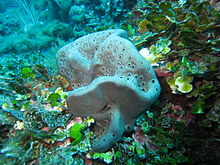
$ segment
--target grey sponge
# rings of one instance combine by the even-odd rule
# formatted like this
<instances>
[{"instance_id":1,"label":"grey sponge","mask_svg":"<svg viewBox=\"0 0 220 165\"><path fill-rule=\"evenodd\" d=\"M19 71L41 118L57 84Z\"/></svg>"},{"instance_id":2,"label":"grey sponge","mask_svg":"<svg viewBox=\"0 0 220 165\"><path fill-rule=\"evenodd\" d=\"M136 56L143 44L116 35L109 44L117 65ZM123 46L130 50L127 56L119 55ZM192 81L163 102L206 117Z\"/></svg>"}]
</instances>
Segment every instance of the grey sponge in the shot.
<instances>
[{"instance_id":1,"label":"grey sponge","mask_svg":"<svg viewBox=\"0 0 220 165\"><path fill-rule=\"evenodd\" d=\"M146 59L141 56L133 44L128 40L126 31L119 29L98 32L82 37L60 49L57 54L57 58L60 74L67 79L72 86L73 90L69 92L67 99L67 105L72 115L82 117L91 116L96 120L95 131L97 137L92 145L93 149L98 152L103 152L109 149L116 141L120 140L124 131L131 131L138 116L150 107L150 106L159 95L160 93L160 86L153 69Z\"/></svg>"}]
</instances>

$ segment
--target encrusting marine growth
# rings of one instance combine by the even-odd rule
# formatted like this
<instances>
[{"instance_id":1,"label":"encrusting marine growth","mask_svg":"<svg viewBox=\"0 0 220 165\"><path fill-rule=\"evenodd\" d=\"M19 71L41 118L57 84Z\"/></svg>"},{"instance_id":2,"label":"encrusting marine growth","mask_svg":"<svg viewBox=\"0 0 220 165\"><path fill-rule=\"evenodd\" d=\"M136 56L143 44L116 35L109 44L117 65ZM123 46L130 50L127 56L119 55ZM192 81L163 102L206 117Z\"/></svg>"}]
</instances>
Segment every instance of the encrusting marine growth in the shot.
<instances>
[{"instance_id":1,"label":"encrusting marine growth","mask_svg":"<svg viewBox=\"0 0 220 165\"><path fill-rule=\"evenodd\" d=\"M127 131L131 131L138 116L140 116L145 110L149 109L150 106L160 94L160 86L153 69L146 59L140 55L136 48L128 39L127 32L121 29L111 29L87 35L76 40L60 49L57 54L57 58L59 69L59 73L68 80L71 85L73 90L68 93L67 102L68 109L73 116L85 117L90 116L96 120L95 133L97 136L92 145L93 149L98 152L105 152L116 142L122 137L123 132Z\"/></svg>"}]
</instances>

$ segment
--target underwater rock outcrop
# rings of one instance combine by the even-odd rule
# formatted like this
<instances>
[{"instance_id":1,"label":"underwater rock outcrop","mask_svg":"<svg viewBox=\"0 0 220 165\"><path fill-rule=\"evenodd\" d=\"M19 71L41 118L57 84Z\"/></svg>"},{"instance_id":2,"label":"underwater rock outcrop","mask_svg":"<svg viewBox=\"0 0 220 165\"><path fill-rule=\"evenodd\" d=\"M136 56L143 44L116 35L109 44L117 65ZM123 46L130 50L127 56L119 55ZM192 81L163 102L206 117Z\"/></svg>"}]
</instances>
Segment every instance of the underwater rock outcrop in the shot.
<instances>
[{"instance_id":1,"label":"underwater rock outcrop","mask_svg":"<svg viewBox=\"0 0 220 165\"><path fill-rule=\"evenodd\" d=\"M103 152L107 150L117 141L122 137L123 132L132 130L136 119L146 110L147 110L154 101L160 95L160 86L153 69L146 59L140 55L136 48L128 39L127 32L121 29L113 29L90 34L80 38L60 49L57 54L57 58L60 74L67 79L74 90L68 93L67 104L69 110L72 115L82 117L91 116L96 120L95 133L97 136L92 145L93 149L98 152Z\"/></svg>"}]
</instances>

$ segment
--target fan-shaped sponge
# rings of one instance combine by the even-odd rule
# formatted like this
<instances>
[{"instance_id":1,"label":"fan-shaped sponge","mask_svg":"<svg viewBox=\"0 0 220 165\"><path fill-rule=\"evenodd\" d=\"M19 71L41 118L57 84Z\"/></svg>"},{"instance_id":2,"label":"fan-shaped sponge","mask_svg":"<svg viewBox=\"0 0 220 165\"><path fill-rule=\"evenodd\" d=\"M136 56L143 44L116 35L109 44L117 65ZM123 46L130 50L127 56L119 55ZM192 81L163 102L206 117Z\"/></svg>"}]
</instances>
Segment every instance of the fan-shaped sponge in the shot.
<instances>
[{"instance_id":1,"label":"fan-shaped sponge","mask_svg":"<svg viewBox=\"0 0 220 165\"><path fill-rule=\"evenodd\" d=\"M109 30L93 33L78 39L60 49L57 54L57 58L60 74L66 78L70 83L72 85L73 91L69 92L67 100L67 104L71 114L82 117L91 116L96 120L96 130L97 138L92 145L93 149L99 152L103 152L109 149L114 143L120 139L124 131L128 131L132 130L135 121L140 114L149 108L152 103L159 96L160 90L160 86L153 69L149 63L141 56L135 47L127 38L127 33L123 30L117 29L115 30Z\"/></svg>"}]
</instances>

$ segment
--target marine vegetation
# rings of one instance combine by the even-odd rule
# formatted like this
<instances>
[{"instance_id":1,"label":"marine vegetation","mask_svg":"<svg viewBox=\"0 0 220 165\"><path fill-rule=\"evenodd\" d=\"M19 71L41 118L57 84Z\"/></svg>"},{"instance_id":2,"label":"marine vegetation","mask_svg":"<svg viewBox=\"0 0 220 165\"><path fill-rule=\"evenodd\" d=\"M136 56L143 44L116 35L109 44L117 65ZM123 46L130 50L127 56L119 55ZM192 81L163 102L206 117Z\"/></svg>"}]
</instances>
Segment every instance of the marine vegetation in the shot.
<instances>
[{"instance_id":1,"label":"marine vegetation","mask_svg":"<svg viewBox=\"0 0 220 165\"><path fill-rule=\"evenodd\" d=\"M0 164L10 165L19 164L57 165L84 164L88 165L102 164L155 165L200 164L204 165L209 164L217 165L220 161L220 76L220 10L218 1L192 0L178 0L172 1L142 0L132 1L112 0L108 1L98 0L94 3L86 0L65 1L59 0L40 1L26 0L0 1L0 40L1 44L0 73ZM108 91L115 92L111 97L120 97L119 103L131 112L133 107L139 113L129 114L119 111L110 117L117 119L120 127L109 124L98 118L103 115L91 113L79 115L87 110L100 109L108 111L112 104L107 104L104 96ZM140 83L139 79L142 73L150 75L161 88L160 96L152 98L148 107L140 108L137 100L133 101L141 92L146 93L148 88L140 84L134 87L129 83L132 77ZM77 45L71 51L88 50L82 59L89 59L80 61L66 56L72 44L85 45L86 41L94 38L99 41L92 41L93 46L100 42L110 46L108 39L113 40L113 46L122 47L118 42L130 43L125 47L133 50L113 56L115 50L109 47L110 51L106 52L104 48L99 50L101 44L96 48L88 45L81 50ZM102 136L103 130L99 129L100 123L102 128L120 128L118 138L103 148L96 148L94 139L103 140ZM101 39L95 35L109 31L113 34ZM119 69L124 61L128 66L130 61L131 70ZM97 75L107 75L116 81L105 80ZM130 131L125 131L125 126L127 121L132 121L131 127L126 127ZM78 74L90 68L87 64L93 68L88 74ZM91 54L102 52L98 58L92 59ZM120 92L126 86L125 95ZM121 64L116 62L122 56ZM128 55L133 51L131 60ZM133 49L135 45L140 53ZM56 65L56 53L59 66ZM150 68L152 72L144 72ZM69 65L64 65L62 59ZM76 67L71 64L81 64ZM108 70L114 66L114 70ZM85 109L85 105L90 105ZM101 138L96 136L101 134ZM110 83L105 86L106 82Z\"/></svg>"}]
</instances>

